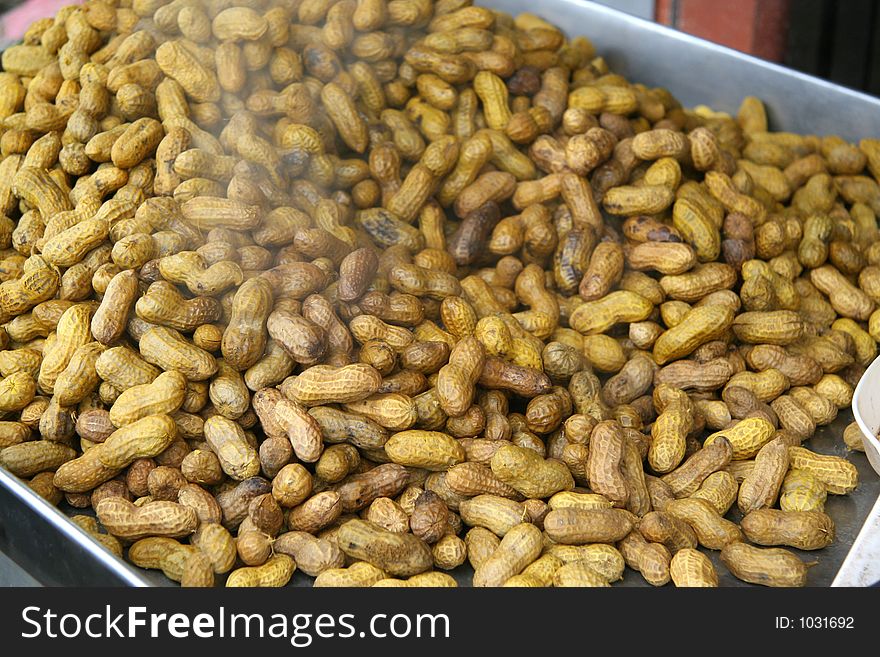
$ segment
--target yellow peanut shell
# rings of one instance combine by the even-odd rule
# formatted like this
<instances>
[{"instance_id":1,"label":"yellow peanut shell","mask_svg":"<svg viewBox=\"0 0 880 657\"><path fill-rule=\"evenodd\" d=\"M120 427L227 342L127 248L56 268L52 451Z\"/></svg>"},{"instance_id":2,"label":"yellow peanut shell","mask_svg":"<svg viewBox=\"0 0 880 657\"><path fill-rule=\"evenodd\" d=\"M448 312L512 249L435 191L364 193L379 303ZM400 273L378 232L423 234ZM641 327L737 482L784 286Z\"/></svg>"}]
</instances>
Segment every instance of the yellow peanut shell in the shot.
<instances>
[{"instance_id":1,"label":"yellow peanut shell","mask_svg":"<svg viewBox=\"0 0 880 657\"><path fill-rule=\"evenodd\" d=\"M349 556L356 559L363 559L392 575L409 576L415 575L429 569L433 563L431 552L425 543L411 534L396 534L381 528L374 524L358 520L350 520L340 527L337 537L338 546Z\"/></svg>"},{"instance_id":2,"label":"yellow peanut shell","mask_svg":"<svg viewBox=\"0 0 880 657\"><path fill-rule=\"evenodd\" d=\"M710 434L705 440L704 445L710 445L717 437L724 436L728 440L733 448L733 460L745 460L754 457L759 451L772 437L776 429L764 418L755 417L742 420L731 428Z\"/></svg>"},{"instance_id":3,"label":"yellow peanut shell","mask_svg":"<svg viewBox=\"0 0 880 657\"><path fill-rule=\"evenodd\" d=\"M349 403L363 400L377 392L382 382L382 377L372 366L362 363L358 363L339 367L317 365L307 369L301 374L285 381L281 388L282 392L291 399L307 406L315 406L330 403Z\"/></svg>"},{"instance_id":4,"label":"yellow peanut shell","mask_svg":"<svg viewBox=\"0 0 880 657\"><path fill-rule=\"evenodd\" d=\"M237 480L243 480L256 475L260 470L260 462L256 451L248 442L243 430L239 424L221 416L214 416L206 421L204 427L205 440L217 456L224 471L231 477Z\"/></svg>"},{"instance_id":5,"label":"yellow peanut shell","mask_svg":"<svg viewBox=\"0 0 880 657\"><path fill-rule=\"evenodd\" d=\"M638 322L647 319L653 309L653 303L635 293L626 291L612 292L601 299L581 304L575 311L569 319L571 327L586 335L602 333L615 324L622 322Z\"/></svg>"},{"instance_id":6,"label":"yellow peanut shell","mask_svg":"<svg viewBox=\"0 0 880 657\"><path fill-rule=\"evenodd\" d=\"M447 434L435 431L409 430L393 434L384 445L385 452L393 462L408 466L423 468L430 470L444 470L465 460L464 447L456 440Z\"/></svg>"},{"instance_id":7,"label":"yellow peanut shell","mask_svg":"<svg viewBox=\"0 0 880 657\"><path fill-rule=\"evenodd\" d=\"M475 569L473 584L478 587L495 586L500 586L511 577L520 573L532 562L536 560L541 551L541 532L532 524L521 524L514 527L502 538L501 542L492 554Z\"/></svg>"},{"instance_id":8,"label":"yellow peanut shell","mask_svg":"<svg viewBox=\"0 0 880 657\"><path fill-rule=\"evenodd\" d=\"M818 454L801 447L789 447L790 462L792 469L804 470L824 484L828 493L837 494L845 494L855 489L858 484L858 472L854 465L842 458L835 456Z\"/></svg>"},{"instance_id":9,"label":"yellow peanut shell","mask_svg":"<svg viewBox=\"0 0 880 657\"><path fill-rule=\"evenodd\" d=\"M175 371L169 371L161 374L150 383L134 386L122 392L110 409L109 419L115 426L120 427L129 424L143 417L158 414L170 414L180 409L185 399L187 381L182 373Z\"/></svg>"},{"instance_id":10,"label":"yellow peanut shell","mask_svg":"<svg viewBox=\"0 0 880 657\"><path fill-rule=\"evenodd\" d=\"M271 557L263 565L251 567L242 567L231 572L226 582L226 587L281 587L287 584L295 571L296 565L293 559L284 554L276 554Z\"/></svg>"},{"instance_id":11,"label":"yellow peanut shell","mask_svg":"<svg viewBox=\"0 0 880 657\"><path fill-rule=\"evenodd\" d=\"M719 586L717 574L710 560L702 553L692 548L684 548L673 555L670 566L670 575L675 587L706 587L711 588Z\"/></svg>"},{"instance_id":12,"label":"yellow peanut shell","mask_svg":"<svg viewBox=\"0 0 880 657\"><path fill-rule=\"evenodd\" d=\"M655 361L662 365L672 360L686 356L693 352L698 346L716 338L725 332L731 325L734 320L734 311L728 307L716 305L693 308L687 312L679 323L659 336L654 344L653 353Z\"/></svg>"},{"instance_id":13,"label":"yellow peanut shell","mask_svg":"<svg viewBox=\"0 0 880 657\"><path fill-rule=\"evenodd\" d=\"M721 553L721 559L735 577L747 582L766 586L785 587L803 587L806 583L808 566L790 551L779 548L756 548L740 541L725 546Z\"/></svg>"},{"instance_id":14,"label":"yellow peanut shell","mask_svg":"<svg viewBox=\"0 0 880 657\"><path fill-rule=\"evenodd\" d=\"M546 460L532 450L514 445L507 445L497 450L491 459L492 472L503 482L509 485L527 497L541 499L549 497L563 490L574 488L574 481L567 467L558 461Z\"/></svg>"},{"instance_id":15,"label":"yellow peanut shell","mask_svg":"<svg viewBox=\"0 0 880 657\"><path fill-rule=\"evenodd\" d=\"M153 501L137 506L120 497L108 497L98 503L96 510L98 519L110 534L126 540L136 540L150 536L173 538L186 536L195 531L197 524L197 516L192 509L170 501Z\"/></svg>"}]
</instances>

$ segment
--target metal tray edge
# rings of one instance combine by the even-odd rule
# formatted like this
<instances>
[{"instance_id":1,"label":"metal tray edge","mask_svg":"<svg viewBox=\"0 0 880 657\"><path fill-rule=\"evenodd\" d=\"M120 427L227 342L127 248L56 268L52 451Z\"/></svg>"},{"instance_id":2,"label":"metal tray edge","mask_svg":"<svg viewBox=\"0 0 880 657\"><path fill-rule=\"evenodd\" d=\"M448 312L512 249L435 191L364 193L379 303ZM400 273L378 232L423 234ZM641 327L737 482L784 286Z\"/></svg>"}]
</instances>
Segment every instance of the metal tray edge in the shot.
<instances>
[{"instance_id":1,"label":"metal tray edge","mask_svg":"<svg viewBox=\"0 0 880 657\"><path fill-rule=\"evenodd\" d=\"M41 518L59 534L85 552L99 565L110 572L119 582L128 586L139 587L152 586L134 568L117 557L102 546L58 509L45 500L17 477L0 466L0 487L4 488L30 510ZM14 561L20 559L22 555L8 554Z\"/></svg>"},{"instance_id":2,"label":"metal tray edge","mask_svg":"<svg viewBox=\"0 0 880 657\"><path fill-rule=\"evenodd\" d=\"M687 33L589 0L555 0L555 4L570 5L581 8L587 7L591 11L607 17L612 20L632 24L635 28L648 32L655 33L672 40L693 45L757 67L827 89L836 93L840 93L861 101L880 105L880 98L784 66ZM505 4L504 0L496 0L486 5ZM534 13L539 14L541 7L540 2ZM485 4L479 0L477 4Z\"/></svg>"},{"instance_id":3,"label":"metal tray edge","mask_svg":"<svg viewBox=\"0 0 880 657\"><path fill-rule=\"evenodd\" d=\"M593 42L598 53L609 62L611 69L637 82L668 87L685 106L703 104L735 115L744 96L755 95L765 102L772 129L819 135L839 135L853 142L865 137L880 137L880 99L684 33L607 7L583 0L553 0L542 2L531 0L476 0L481 4L513 14L528 12L561 26L569 36L583 34Z\"/></svg>"}]
</instances>

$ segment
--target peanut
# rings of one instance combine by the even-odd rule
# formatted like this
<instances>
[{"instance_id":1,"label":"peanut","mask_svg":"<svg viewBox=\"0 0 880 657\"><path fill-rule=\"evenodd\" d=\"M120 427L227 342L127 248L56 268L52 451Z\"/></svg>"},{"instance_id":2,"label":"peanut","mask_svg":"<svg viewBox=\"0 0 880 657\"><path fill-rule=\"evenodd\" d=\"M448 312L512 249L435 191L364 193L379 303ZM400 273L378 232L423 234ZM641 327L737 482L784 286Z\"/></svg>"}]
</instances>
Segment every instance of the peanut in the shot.
<instances>
[{"instance_id":1,"label":"peanut","mask_svg":"<svg viewBox=\"0 0 880 657\"><path fill-rule=\"evenodd\" d=\"M22 477L28 477L44 471L54 470L63 464L72 460L75 456L75 451L64 445L49 441L31 441L5 447L0 453L0 464L15 475Z\"/></svg>"},{"instance_id":2,"label":"peanut","mask_svg":"<svg viewBox=\"0 0 880 657\"><path fill-rule=\"evenodd\" d=\"M350 403L364 400L376 392L381 384L382 378L374 368L366 364L352 364L336 368L325 365L317 365L308 369L300 375L285 380L281 387L282 394L305 406L315 406L331 403Z\"/></svg>"},{"instance_id":3,"label":"peanut","mask_svg":"<svg viewBox=\"0 0 880 657\"><path fill-rule=\"evenodd\" d=\"M823 483L828 493L837 494L845 494L855 489L858 484L858 471L853 465L841 457L821 455L801 447L789 447L790 464L792 469L804 470L815 477L819 481Z\"/></svg>"},{"instance_id":4,"label":"peanut","mask_svg":"<svg viewBox=\"0 0 880 657\"><path fill-rule=\"evenodd\" d=\"M287 584L296 568L295 560L284 554L276 554L268 559L263 565L239 568L231 572L226 582L226 587L281 587Z\"/></svg>"},{"instance_id":5,"label":"peanut","mask_svg":"<svg viewBox=\"0 0 880 657\"><path fill-rule=\"evenodd\" d=\"M675 587L706 587L713 588L718 586L718 578L712 563L703 553L691 548L684 548L676 553L672 558L670 565L670 575Z\"/></svg>"},{"instance_id":6,"label":"peanut","mask_svg":"<svg viewBox=\"0 0 880 657\"><path fill-rule=\"evenodd\" d=\"M241 481L258 474L260 469L259 458L254 448L249 444L244 432L239 424L220 416L213 416L206 421L204 427L204 434L206 442L217 456L224 472L234 479Z\"/></svg>"},{"instance_id":7,"label":"peanut","mask_svg":"<svg viewBox=\"0 0 880 657\"><path fill-rule=\"evenodd\" d=\"M640 522L638 530L649 542L664 544L673 555L682 550L695 548L697 544L697 536L686 522L663 512L654 511L645 515Z\"/></svg>"},{"instance_id":8,"label":"peanut","mask_svg":"<svg viewBox=\"0 0 880 657\"><path fill-rule=\"evenodd\" d=\"M785 477L782 484L779 503L782 510L787 511L823 511L827 495L825 485L809 472L805 470L791 469Z\"/></svg>"},{"instance_id":9,"label":"peanut","mask_svg":"<svg viewBox=\"0 0 880 657\"><path fill-rule=\"evenodd\" d=\"M619 506L627 502L629 494L624 477L620 469L620 465L624 457L625 447L625 440L619 424L615 421L608 421L600 422L593 430L590 437L590 448L587 475L593 489Z\"/></svg>"},{"instance_id":10,"label":"peanut","mask_svg":"<svg viewBox=\"0 0 880 657\"><path fill-rule=\"evenodd\" d=\"M433 560L430 550L424 542L414 536L406 534L395 534L370 523L357 520L351 520L340 527L337 538L340 549L352 558L365 560L393 575L410 576L423 572L432 566Z\"/></svg>"},{"instance_id":11,"label":"peanut","mask_svg":"<svg viewBox=\"0 0 880 657\"><path fill-rule=\"evenodd\" d=\"M541 533L534 525L526 524L519 524L512 528L506 534L492 554L475 569L474 580L474 586L500 586L511 577L520 573L532 562L538 557L541 551Z\"/></svg>"},{"instance_id":12,"label":"peanut","mask_svg":"<svg viewBox=\"0 0 880 657\"><path fill-rule=\"evenodd\" d=\"M122 498L110 497L102 500L97 506L96 510L99 520L107 529L109 533L125 540L136 540L152 536L170 538L176 538L190 535L197 528L197 517L195 511L174 502L160 501L150 502L138 507Z\"/></svg>"},{"instance_id":13,"label":"peanut","mask_svg":"<svg viewBox=\"0 0 880 657\"><path fill-rule=\"evenodd\" d=\"M743 513L748 514L757 509L773 506L776 501L779 491L789 467L789 458L788 447L781 439L777 438L764 445L755 458L754 468L746 476L740 487L738 498L738 506Z\"/></svg>"},{"instance_id":14,"label":"peanut","mask_svg":"<svg viewBox=\"0 0 880 657\"><path fill-rule=\"evenodd\" d=\"M448 363L438 372L437 391L441 407L450 417L457 417L464 414L473 401L475 384L482 373L484 360L484 350L482 344L475 338L465 338L459 342L450 354Z\"/></svg>"},{"instance_id":15,"label":"peanut","mask_svg":"<svg viewBox=\"0 0 880 657\"><path fill-rule=\"evenodd\" d=\"M629 566L640 572L647 582L653 586L662 586L669 582L671 578L670 568L671 556L668 550L661 544L647 542L638 531L631 531L619 544L620 551Z\"/></svg>"},{"instance_id":16,"label":"peanut","mask_svg":"<svg viewBox=\"0 0 880 657\"><path fill-rule=\"evenodd\" d=\"M544 524L545 530L550 538L559 543L575 545L581 545L591 543L610 543L620 540L628 534L633 528L632 522L623 510L616 509L597 509L589 510L573 508L554 509L545 517Z\"/></svg>"},{"instance_id":17,"label":"peanut","mask_svg":"<svg viewBox=\"0 0 880 657\"><path fill-rule=\"evenodd\" d=\"M670 502L666 507L666 511L675 517L688 523L693 529L696 534L700 544L707 548L719 550L730 543L741 540L742 535L739 528L732 522L721 517L713 506L704 500L695 498L685 498Z\"/></svg>"},{"instance_id":18,"label":"peanut","mask_svg":"<svg viewBox=\"0 0 880 657\"><path fill-rule=\"evenodd\" d=\"M161 374L150 383L134 386L126 390L119 395L110 410L109 419L114 426L119 427L130 424L146 416L160 413L171 414L179 410L185 399L187 380L183 375L176 371L169 371Z\"/></svg>"},{"instance_id":19,"label":"peanut","mask_svg":"<svg viewBox=\"0 0 880 657\"><path fill-rule=\"evenodd\" d=\"M509 444L495 452L491 459L492 472L502 481L529 498L547 498L562 490L567 490L575 487L571 474L564 465L556 461L542 459L535 451Z\"/></svg>"},{"instance_id":20,"label":"peanut","mask_svg":"<svg viewBox=\"0 0 880 657\"><path fill-rule=\"evenodd\" d=\"M709 445L723 435L730 443L733 449L732 459L736 461L751 458L756 455L765 444L770 441L775 430L772 424L766 419L759 417L743 419L735 424L732 428L710 434L703 445Z\"/></svg>"},{"instance_id":21,"label":"peanut","mask_svg":"<svg viewBox=\"0 0 880 657\"><path fill-rule=\"evenodd\" d=\"M834 540L835 533L834 524L830 517L819 511L782 511L774 509L760 509L751 512L743 517L741 525L745 536L751 541L759 545L785 545L805 550L812 550L824 548Z\"/></svg>"},{"instance_id":22,"label":"peanut","mask_svg":"<svg viewBox=\"0 0 880 657\"><path fill-rule=\"evenodd\" d=\"M129 548L129 557L135 565L144 568L161 569L168 578L180 582L185 586L213 586L214 581L212 568L200 562L198 557L204 557L197 549L180 543L172 538L160 537L147 537L137 541ZM207 572L203 571L207 566Z\"/></svg>"},{"instance_id":23,"label":"peanut","mask_svg":"<svg viewBox=\"0 0 880 657\"><path fill-rule=\"evenodd\" d=\"M734 542L724 547L721 553L721 560L734 576L746 582L767 586L786 587L805 587L808 567L792 552L779 548L756 548L741 542Z\"/></svg>"},{"instance_id":24,"label":"peanut","mask_svg":"<svg viewBox=\"0 0 880 657\"><path fill-rule=\"evenodd\" d=\"M710 502L716 509L720 515L724 516L738 497L739 485L729 472L723 470L710 475L704 480L699 489L690 495L690 497L700 498Z\"/></svg>"}]
</instances>

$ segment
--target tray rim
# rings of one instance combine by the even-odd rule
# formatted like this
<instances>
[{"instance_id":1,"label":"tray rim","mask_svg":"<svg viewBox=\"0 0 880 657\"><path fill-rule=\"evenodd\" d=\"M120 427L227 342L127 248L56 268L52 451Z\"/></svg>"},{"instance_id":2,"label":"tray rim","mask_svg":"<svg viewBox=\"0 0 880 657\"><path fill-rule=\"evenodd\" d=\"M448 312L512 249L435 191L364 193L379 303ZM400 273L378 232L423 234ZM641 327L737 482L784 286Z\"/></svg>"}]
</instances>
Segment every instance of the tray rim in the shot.
<instances>
[{"instance_id":1,"label":"tray rim","mask_svg":"<svg viewBox=\"0 0 880 657\"><path fill-rule=\"evenodd\" d=\"M871 95L803 72L702 38L640 17L591 0L549 0L548 4L569 5L576 7L588 7L590 11L630 24L646 32L651 32L672 40L697 46L747 63L765 70L791 78L838 93L842 93L858 100L880 106L880 97ZM485 3L481 0L477 0L477 4L485 4L491 7L504 4L504 0L489 1ZM534 14L539 16L542 3L538 2ZM569 33L564 28L562 32Z\"/></svg>"},{"instance_id":2,"label":"tray rim","mask_svg":"<svg viewBox=\"0 0 880 657\"><path fill-rule=\"evenodd\" d=\"M38 494L19 478L0 466L0 485L14 495L26 506L45 520L58 532L82 548L96 561L109 570L124 583L133 587L147 587L152 586L134 567L110 552L60 510ZM14 561L14 555L7 555Z\"/></svg>"},{"instance_id":3,"label":"tray rim","mask_svg":"<svg viewBox=\"0 0 880 657\"><path fill-rule=\"evenodd\" d=\"M880 355L867 367L854 391L851 406L854 417L863 435L863 440L867 442L864 449L874 470L880 475L880 440L875 433L880 426L874 427L869 426L861 411L861 407L870 387L880 385Z\"/></svg>"}]
</instances>

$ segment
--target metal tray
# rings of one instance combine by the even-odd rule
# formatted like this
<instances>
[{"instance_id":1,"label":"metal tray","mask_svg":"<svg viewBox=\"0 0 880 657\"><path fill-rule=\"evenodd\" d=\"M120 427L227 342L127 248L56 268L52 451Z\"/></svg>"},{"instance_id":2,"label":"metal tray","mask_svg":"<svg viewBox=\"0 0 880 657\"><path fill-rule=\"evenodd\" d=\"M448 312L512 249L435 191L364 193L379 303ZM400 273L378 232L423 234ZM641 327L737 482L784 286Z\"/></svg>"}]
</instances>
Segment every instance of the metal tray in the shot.
<instances>
[{"instance_id":1,"label":"metal tray","mask_svg":"<svg viewBox=\"0 0 880 657\"><path fill-rule=\"evenodd\" d=\"M880 100L725 48L584 0L491 0L481 3L513 14L530 11L564 28L570 36L586 34L615 71L649 85L667 87L686 105L706 104L718 110L735 112L743 96L754 95L765 101L773 129L816 134L837 134L848 140L880 136ZM170 583L161 574L136 569L116 558L64 517L78 511L53 508L19 480L0 468L0 549L44 585L93 586L103 585L152 586ZM880 479L862 454L850 454L861 475L861 485L851 496L829 498L828 511L836 521L838 537L834 545L821 551L802 555L806 560L818 562L808 576L811 586L829 586L880 492ZM806 445L820 452L842 454L845 450L840 435L853 414L843 410L835 422L819 431ZM644 585L644 579L628 570L623 585ZM717 568L723 584L738 584L723 566ZM454 573L462 584L470 581L470 570L465 567ZM291 585L308 586L310 579L297 573Z\"/></svg>"},{"instance_id":2,"label":"metal tray","mask_svg":"<svg viewBox=\"0 0 880 657\"><path fill-rule=\"evenodd\" d=\"M849 586L865 586L880 582L880 501L878 501L867 518L846 559L838 572L832 585L836 587ZM862 432L866 455L875 471L880 472L880 441L876 435L880 426L880 384L880 359L876 359L865 372L855 391L852 402L852 410Z\"/></svg>"}]
</instances>

